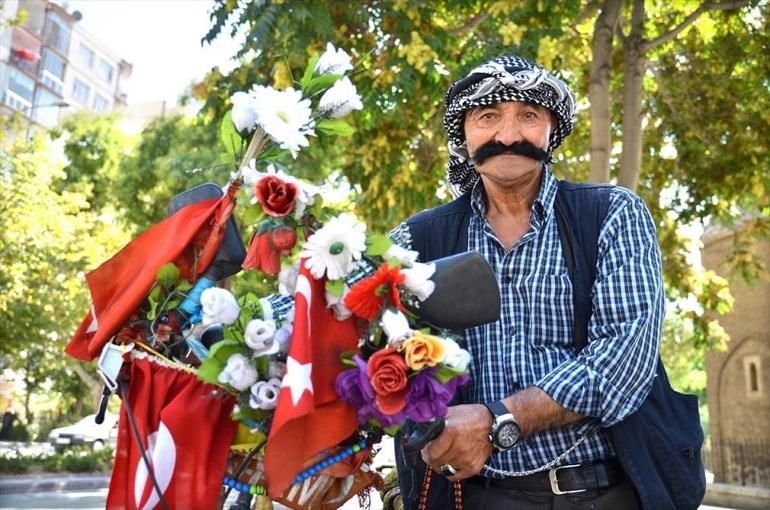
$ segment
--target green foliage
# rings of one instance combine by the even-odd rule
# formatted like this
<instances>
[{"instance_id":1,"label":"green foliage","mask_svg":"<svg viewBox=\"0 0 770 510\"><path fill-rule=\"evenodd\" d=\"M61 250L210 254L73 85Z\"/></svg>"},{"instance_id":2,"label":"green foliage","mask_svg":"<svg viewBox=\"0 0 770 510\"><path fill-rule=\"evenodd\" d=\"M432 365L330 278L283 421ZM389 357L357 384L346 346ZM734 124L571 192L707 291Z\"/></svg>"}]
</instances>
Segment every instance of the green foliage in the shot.
<instances>
[{"instance_id":1,"label":"green foliage","mask_svg":"<svg viewBox=\"0 0 770 510\"><path fill-rule=\"evenodd\" d=\"M64 168L64 177L55 180L56 190L60 193L64 191L83 193L92 209L101 210L112 201L113 190L121 158L127 142L117 124L119 117L115 115L98 115L83 111L67 117L62 124L61 131L57 131L54 135L62 135L64 146L64 152L69 162Z\"/></svg>"},{"instance_id":2,"label":"green foliage","mask_svg":"<svg viewBox=\"0 0 770 510\"><path fill-rule=\"evenodd\" d=\"M141 231L165 218L167 205L173 196L198 184L209 182L224 183L234 167L233 155L225 155L220 144L220 124L188 120L180 115L153 119L142 132L135 149L121 161L119 174L111 196L122 211L121 216L133 230Z\"/></svg>"},{"instance_id":3,"label":"green foliage","mask_svg":"<svg viewBox=\"0 0 770 510\"><path fill-rule=\"evenodd\" d=\"M82 406L90 388L72 371L74 362L63 354L64 345L87 311L89 300L81 272L97 265L117 250L126 239L125 233L97 213L89 203L93 188L72 183L75 190L57 191L57 185L67 179L63 155L42 135L28 141L18 134L0 147L0 268L0 355L0 365L18 370L27 386L27 392L38 391L45 380L49 382L47 392L51 398L58 398L62 406ZM0 120L2 131L13 127Z\"/></svg>"},{"instance_id":4,"label":"green foliage","mask_svg":"<svg viewBox=\"0 0 770 510\"><path fill-rule=\"evenodd\" d=\"M15 453L0 455L0 473L7 474L22 474L31 470L49 472L92 473L98 472L102 473L109 472L112 468L114 453L111 448L104 448L98 451L94 451L88 447L69 448L63 452L47 455L23 456Z\"/></svg>"}]
</instances>

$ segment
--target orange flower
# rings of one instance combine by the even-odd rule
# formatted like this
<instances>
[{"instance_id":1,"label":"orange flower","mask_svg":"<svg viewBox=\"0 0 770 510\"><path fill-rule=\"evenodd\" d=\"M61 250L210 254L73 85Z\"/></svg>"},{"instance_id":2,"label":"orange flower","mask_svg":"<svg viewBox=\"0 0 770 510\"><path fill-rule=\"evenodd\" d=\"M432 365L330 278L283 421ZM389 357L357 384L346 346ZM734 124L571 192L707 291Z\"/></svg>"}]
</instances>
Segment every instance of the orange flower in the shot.
<instances>
[{"instance_id":1,"label":"orange flower","mask_svg":"<svg viewBox=\"0 0 770 510\"><path fill-rule=\"evenodd\" d=\"M400 266L396 265L390 269L386 261L378 269L375 274L354 284L345 298L344 303L346 307L358 316L371 321L375 318L383 306L386 296L399 309L404 310L400 300L397 285L405 282L405 276L400 271Z\"/></svg>"},{"instance_id":2,"label":"orange flower","mask_svg":"<svg viewBox=\"0 0 770 510\"><path fill-rule=\"evenodd\" d=\"M435 336L422 333L417 330L412 337L404 341L399 350L403 351L407 366L416 371L421 369L426 366L432 367L444 360L446 353L446 349L443 340Z\"/></svg>"}]
</instances>

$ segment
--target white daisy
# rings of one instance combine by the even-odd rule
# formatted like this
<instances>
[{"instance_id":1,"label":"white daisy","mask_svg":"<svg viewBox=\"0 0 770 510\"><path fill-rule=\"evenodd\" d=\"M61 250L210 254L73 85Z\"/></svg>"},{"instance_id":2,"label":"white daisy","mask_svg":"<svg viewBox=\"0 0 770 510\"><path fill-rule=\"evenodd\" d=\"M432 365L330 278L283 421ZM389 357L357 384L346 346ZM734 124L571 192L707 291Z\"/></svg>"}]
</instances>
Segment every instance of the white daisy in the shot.
<instances>
[{"instance_id":1,"label":"white daisy","mask_svg":"<svg viewBox=\"0 0 770 510\"><path fill-rule=\"evenodd\" d=\"M359 222L355 216L343 213L333 218L307 240L300 256L307 259L306 266L316 280L325 276L330 280L335 280L348 275L353 269L355 261L359 260L366 247L365 224Z\"/></svg>"},{"instance_id":2,"label":"white daisy","mask_svg":"<svg viewBox=\"0 0 770 510\"><path fill-rule=\"evenodd\" d=\"M354 110L361 110L363 107L360 96L349 78L345 77L336 81L333 86L324 93L319 102L319 110L332 118L340 118L350 113Z\"/></svg>"},{"instance_id":3,"label":"white daisy","mask_svg":"<svg viewBox=\"0 0 770 510\"><path fill-rule=\"evenodd\" d=\"M326 50L321 56L315 66L315 73L319 75L324 74L342 74L349 70L353 69L351 62L351 57L342 49L336 49L331 43L327 43Z\"/></svg>"},{"instance_id":4,"label":"white daisy","mask_svg":"<svg viewBox=\"0 0 770 510\"><path fill-rule=\"evenodd\" d=\"M312 120L311 101L302 97L302 92L289 88L279 91L271 87L257 85L252 89L251 94L255 100L255 106L258 117L257 121L267 134L283 148L290 150L295 159L300 148L310 145L307 136L314 134L314 121Z\"/></svg>"}]
</instances>

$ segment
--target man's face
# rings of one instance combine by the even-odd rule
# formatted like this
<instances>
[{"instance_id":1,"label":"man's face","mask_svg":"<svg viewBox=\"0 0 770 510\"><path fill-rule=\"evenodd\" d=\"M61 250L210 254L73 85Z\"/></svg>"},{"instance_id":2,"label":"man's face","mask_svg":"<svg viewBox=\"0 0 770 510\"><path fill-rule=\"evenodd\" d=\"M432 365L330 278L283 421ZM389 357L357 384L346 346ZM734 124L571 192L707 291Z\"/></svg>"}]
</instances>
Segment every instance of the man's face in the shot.
<instances>
[{"instance_id":1,"label":"man's face","mask_svg":"<svg viewBox=\"0 0 770 510\"><path fill-rule=\"evenodd\" d=\"M493 105L474 108L466 113L464 121L464 130L468 150L476 168L483 178L503 184L512 184L523 177L530 176L542 170L542 163L552 130L555 126L551 112L546 108L528 103L511 101L498 103ZM496 150L488 151L489 147L484 146L490 142L508 146L523 143L526 155L505 153L499 154ZM484 157L489 152L497 155ZM527 151L527 142L533 146ZM542 153L533 149L541 149Z\"/></svg>"}]
</instances>

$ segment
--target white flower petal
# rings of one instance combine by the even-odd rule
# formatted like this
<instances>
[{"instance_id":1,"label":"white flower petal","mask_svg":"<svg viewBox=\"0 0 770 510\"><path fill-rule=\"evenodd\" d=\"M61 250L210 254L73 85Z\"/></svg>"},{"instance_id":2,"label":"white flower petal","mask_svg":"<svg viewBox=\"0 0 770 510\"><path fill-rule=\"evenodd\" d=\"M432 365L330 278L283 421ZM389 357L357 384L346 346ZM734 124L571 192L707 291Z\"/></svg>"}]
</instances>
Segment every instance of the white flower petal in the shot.
<instances>
[{"instance_id":1,"label":"white flower petal","mask_svg":"<svg viewBox=\"0 0 770 510\"><path fill-rule=\"evenodd\" d=\"M241 354L237 353L229 357L225 367L218 377L219 382L227 384L240 391L244 391L254 384L258 375L256 369L252 366L247 358Z\"/></svg>"},{"instance_id":2,"label":"white flower petal","mask_svg":"<svg viewBox=\"0 0 770 510\"><path fill-rule=\"evenodd\" d=\"M212 287L203 291L201 295L200 301L202 308L202 324L208 325L217 323L227 325L232 324L239 317L240 309L234 296L224 288Z\"/></svg>"},{"instance_id":3,"label":"white flower petal","mask_svg":"<svg viewBox=\"0 0 770 510\"><path fill-rule=\"evenodd\" d=\"M399 311L389 308L383 312L381 319L381 325L385 333L388 337L388 344L391 346L397 345L406 338L412 336L412 331L405 315Z\"/></svg>"},{"instance_id":4,"label":"white flower petal","mask_svg":"<svg viewBox=\"0 0 770 510\"><path fill-rule=\"evenodd\" d=\"M319 110L333 118L337 118L345 116L354 110L361 110L363 106L361 99L350 79L346 77L335 82L333 86L324 93L319 102Z\"/></svg>"},{"instance_id":5,"label":"white flower petal","mask_svg":"<svg viewBox=\"0 0 770 510\"><path fill-rule=\"evenodd\" d=\"M351 58L343 49L336 49L331 43L327 43L326 50L321 56L315 66L315 73L320 75L323 74L342 74L349 70L353 69L351 62Z\"/></svg>"},{"instance_id":6,"label":"white flower petal","mask_svg":"<svg viewBox=\"0 0 770 510\"><path fill-rule=\"evenodd\" d=\"M366 247L365 225L357 220L355 216L343 213L327 222L324 226L307 239L300 256L307 259L306 266L315 279L321 279L324 275L331 280L335 280L346 276L353 270L355 261L359 260Z\"/></svg>"},{"instance_id":7,"label":"white flower petal","mask_svg":"<svg viewBox=\"0 0 770 510\"><path fill-rule=\"evenodd\" d=\"M415 264L419 255L418 252L406 249L394 242L388 249L382 257L387 261L393 258L397 259L403 268L410 268Z\"/></svg>"},{"instance_id":8,"label":"white flower petal","mask_svg":"<svg viewBox=\"0 0 770 510\"><path fill-rule=\"evenodd\" d=\"M406 277L404 284L405 288L412 293L421 301L426 300L434 290L436 284L429 279L435 271L435 264L416 263L410 268L401 270Z\"/></svg>"},{"instance_id":9,"label":"white flower petal","mask_svg":"<svg viewBox=\"0 0 770 510\"><path fill-rule=\"evenodd\" d=\"M309 99L303 99L302 92L289 88L279 91L272 87L258 86L253 87L251 94L255 101L255 107L258 117L257 121L267 134L283 148L288 149L295 158L301 147L309 146L308 135L314 135L314 122L312 118L311 103Z\"/></svg>"},{"instance_id":10,"label":"white flower petal","mask_svg":"<svg viewBox=\"0 0 770 510\"><path fill-rule=\"evenodd\" d=\"M445 346L445 351L446 353L443 362L446 365L462 371L466 370L471 360L471 356L469 352L463 349L453 340L449 338L443 338Z\"/></svg>"}]
</instances>

